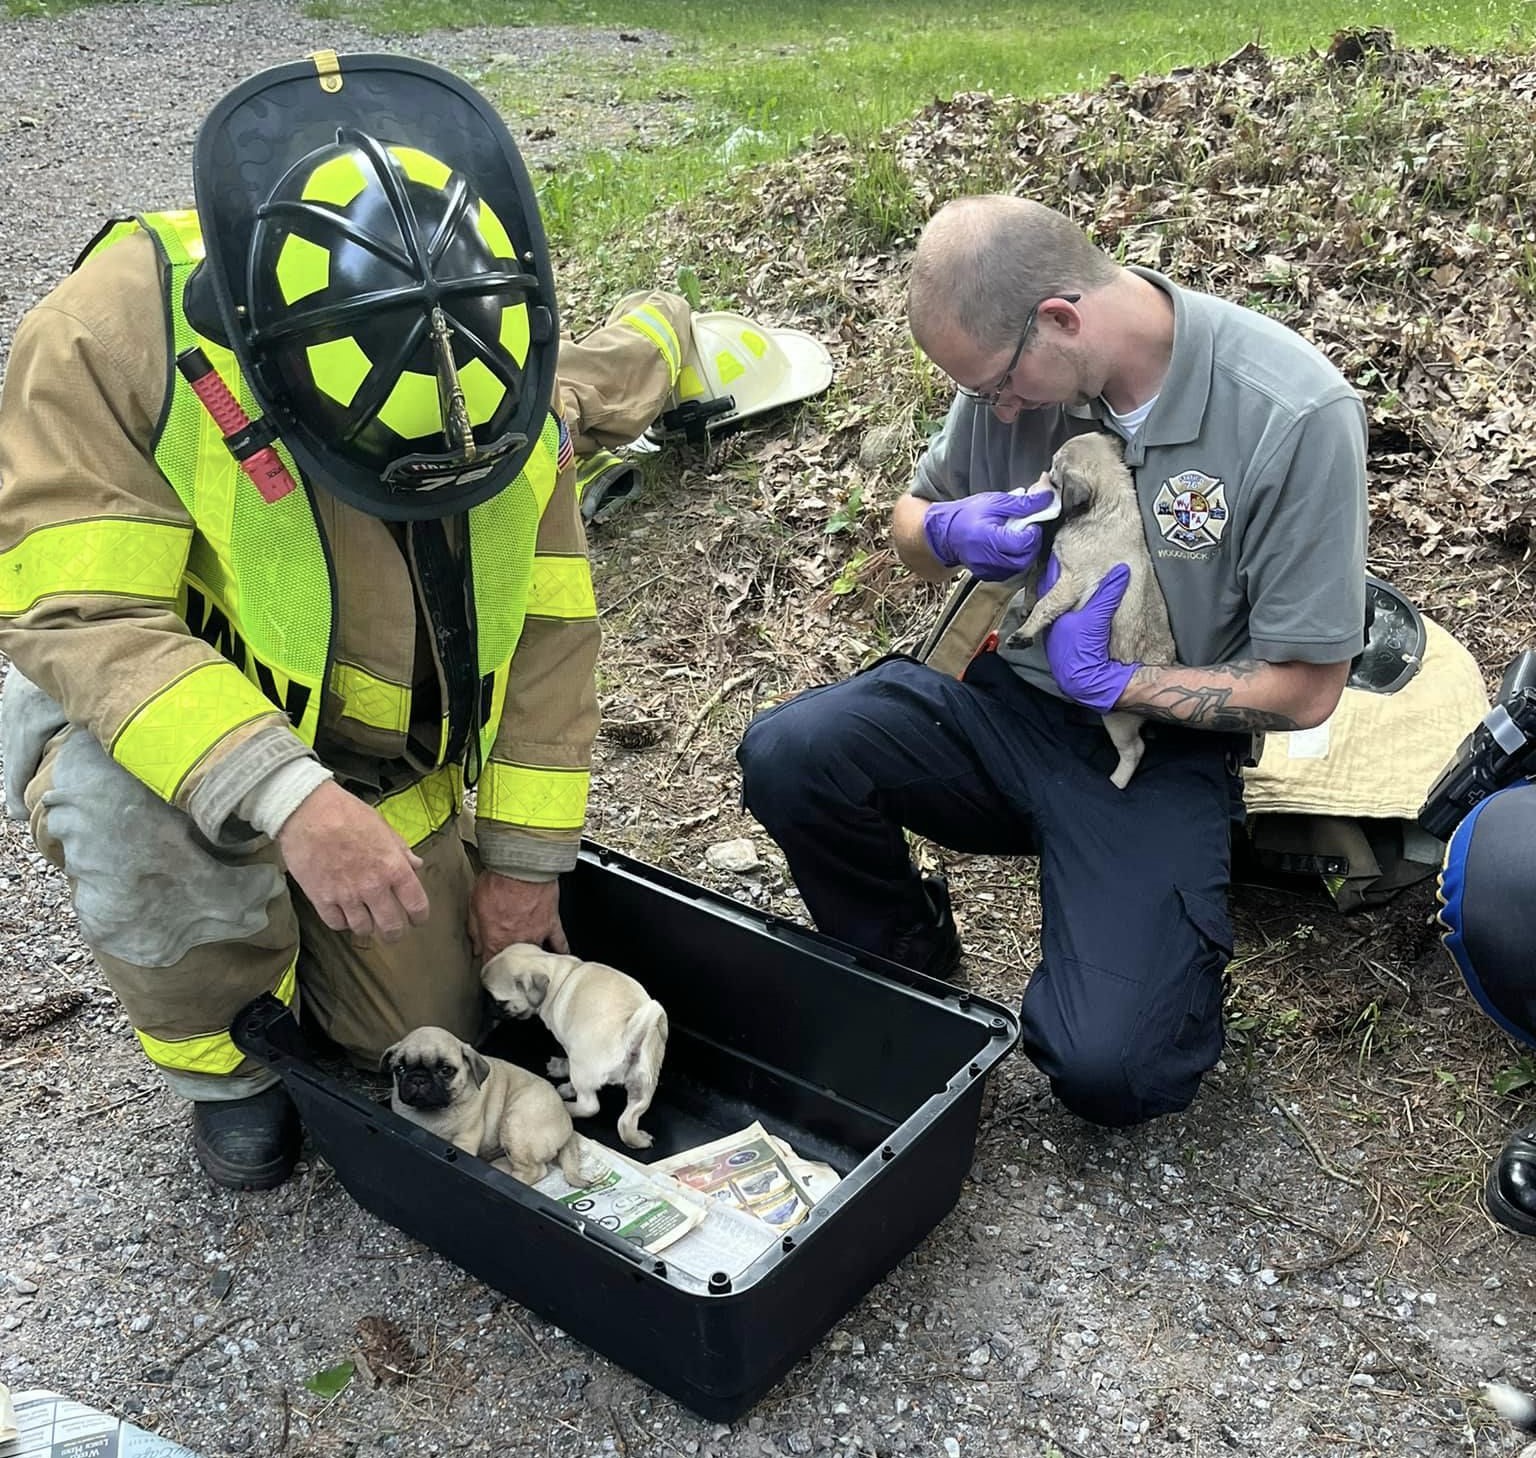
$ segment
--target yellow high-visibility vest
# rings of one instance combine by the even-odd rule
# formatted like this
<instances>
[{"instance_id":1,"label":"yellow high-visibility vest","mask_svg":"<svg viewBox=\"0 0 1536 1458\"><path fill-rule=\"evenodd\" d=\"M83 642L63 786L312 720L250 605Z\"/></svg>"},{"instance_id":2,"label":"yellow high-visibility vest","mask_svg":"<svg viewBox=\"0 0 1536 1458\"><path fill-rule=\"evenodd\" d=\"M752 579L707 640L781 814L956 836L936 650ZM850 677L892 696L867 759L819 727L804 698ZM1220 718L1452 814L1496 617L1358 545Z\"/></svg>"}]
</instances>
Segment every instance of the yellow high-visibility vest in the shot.
<instances>
[{"instance_id":1,"label":"yellow high-visibility vest","mask_svg":"<svg viewBox=\"0 0 1536 1458\"><path fill-rule=\"evenodd\" d=\"M326 548L307 489L268 503L239 468L211 417L173 363L192 344L201 348L250 416L262 412L231 351L193 330L182 303L187 281L204 254L197 213L188 210L117 220L102 231L83 258L143 229L155 239L165 269L171 345L166 404L154 443L155 461L196 525L192 534L182 525L118 519L71 524L68 556L72 589L113 590L174 598L189 629L220 651L221 659L186 672L138 706L107 747L116 760L169 802L205 754L236 728L279 708L305 743L314 744L325 685L344 702L348 718L402 734L411 720L411 689L333 660L335 598ZM559 421L550 413L528 462L514 482L469 512L468 553L479 674L490 686L478 739L483 770L477 814L517 825L578 829L585 815L587 775L489 762L505 699L509 666L529 608L566 616L596 616L586 560L551 559L548 571L536 571L535 546L540 520L558 476ZM456 815L463 797L462 768L446 764L378 807L412 845ZM273 443L295 481L302 478L281 441ZM574 564L582 581L568 583Z\"/></svg>"}]
</instances>

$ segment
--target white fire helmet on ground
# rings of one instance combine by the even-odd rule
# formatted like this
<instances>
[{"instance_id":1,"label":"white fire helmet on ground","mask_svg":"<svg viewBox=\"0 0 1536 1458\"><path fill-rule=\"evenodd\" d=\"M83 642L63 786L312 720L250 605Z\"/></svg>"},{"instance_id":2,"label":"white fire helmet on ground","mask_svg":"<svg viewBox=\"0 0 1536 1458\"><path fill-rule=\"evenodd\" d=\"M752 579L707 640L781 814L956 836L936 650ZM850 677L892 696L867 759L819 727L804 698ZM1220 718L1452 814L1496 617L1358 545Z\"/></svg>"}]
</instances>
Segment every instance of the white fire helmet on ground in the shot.
<instances>
[{"instance_id":1,"label":"white fire helmet on ground","mask_svg":"<svg viewBox=\"0 0 1536 1458\"><path fill-rule=\"evenodd\" d=\"M666 410L646 434L657 443L683 436L702 443L706 436L749 417L819 394L830 385L833 369L830 353L821 342L802 330L760 324L740 314L724 311L693 314L690 346Z\"/></svg>"}]
</instances>

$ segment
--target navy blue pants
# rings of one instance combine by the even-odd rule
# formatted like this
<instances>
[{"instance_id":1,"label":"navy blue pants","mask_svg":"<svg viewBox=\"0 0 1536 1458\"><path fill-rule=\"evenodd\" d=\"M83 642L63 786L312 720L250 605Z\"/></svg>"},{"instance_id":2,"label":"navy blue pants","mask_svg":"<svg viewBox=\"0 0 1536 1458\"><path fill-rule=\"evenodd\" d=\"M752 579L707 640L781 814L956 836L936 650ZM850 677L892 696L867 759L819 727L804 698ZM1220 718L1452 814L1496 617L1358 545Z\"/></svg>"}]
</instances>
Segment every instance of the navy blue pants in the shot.
<instances>
[{"instance_id":1,"label":"navy blue pants","mask_svg":"<svg viewBox=\"0 0 1536 1458\"><path fill-rule=\"evenodd\" d=\"M1126 791L1108 779L1118 759L1098 715L1028 686L995 654L976 658L962 682L906 658L888 659L849 681L813 689L753 718L738 749L747 806L783 849L800 893L819 930L879 954L928 913L902 828L964 853L1040 856L1041 958L1022 999L1023 1045L1067 1108L1101 1125L1126 1125L1187 1107L1222 1050L1221 978L1233 945L1227 906L1230 823L1237 796L1235 736L1150 724L1144 759Z\"/></svg>"}]
</instances>

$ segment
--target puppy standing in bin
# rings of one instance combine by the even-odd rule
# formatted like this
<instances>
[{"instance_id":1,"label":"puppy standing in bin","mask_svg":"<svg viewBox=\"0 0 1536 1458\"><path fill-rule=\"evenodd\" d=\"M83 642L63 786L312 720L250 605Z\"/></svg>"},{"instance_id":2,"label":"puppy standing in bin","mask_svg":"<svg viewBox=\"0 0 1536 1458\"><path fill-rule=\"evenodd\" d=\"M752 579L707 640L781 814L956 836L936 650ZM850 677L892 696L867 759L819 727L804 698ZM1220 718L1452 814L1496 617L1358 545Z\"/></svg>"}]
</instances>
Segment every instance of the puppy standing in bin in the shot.
<instances>
[{"instance_id":1,"label":"puppy standing in bin","mask_svg":"<svg viewBox=\"0 0 1536 1458\"><path fill-rule=\"evenodd\" d=\"M1056 451L1047 477L1060 496L1060 519L1051 546L1051 557L1060 569L1054 582L1046 587L1046 568L1041 575L1042 594L1023 624L1008 638L1008 648L1023 648L1066 611L1083 605L1111 569L1122 562L1130 569L1129 585L1111 623L1109 654L1118 661L1168 665L1175 661L1175 647L1166 606L1146 544L1134 478L1124 464L1119 446L1109 435L1094 433L1075 436ZM1142 739L1143 715L1112 711L1103 715L1104 725L1120 756L1110 781L1119 789L1126 788L1145 751Z\"/></svg>"},{"instance_id":2,"label":"puppy standing in bin","mask_svg":"<svg viewBox=\"0 0 1536 1458\"><path fill-rule=\"evenodd\" d=\"M566 1059L552 1058L547 1068L551 1077L569 1079L558 1090L576 1115L587 1117L599 1112L598 1089L607 1085L623 1086L629 1099L616 1127L623 1142L632 1149L650 1148L653 1136L640 1130L637 1122L651 1104L662 1065L668 1032L667 1013L637 980L607 965L547 951L529 943L512 944L489 961L481 972L483 985L506 1015L524 1019L535 1013L566 1050Z\"/></svg>"},{"instance_id":3,"label":"puppy standing in bin","mask_svg":"<svg viewBox=\"0 0 1536 1458\"><path fill-rule=\"evenodd\" d=\"M391 1106L396 1113L529 1185L543 1178L553 1160L572 1187L581 1187L592 1176L584 1169L580 1142L561 1098L546 1080L503 1060L488 1058L441 1027L421 1026L384 1052L380 1067L393 1077Z\"/></svg>"}]
</instances>

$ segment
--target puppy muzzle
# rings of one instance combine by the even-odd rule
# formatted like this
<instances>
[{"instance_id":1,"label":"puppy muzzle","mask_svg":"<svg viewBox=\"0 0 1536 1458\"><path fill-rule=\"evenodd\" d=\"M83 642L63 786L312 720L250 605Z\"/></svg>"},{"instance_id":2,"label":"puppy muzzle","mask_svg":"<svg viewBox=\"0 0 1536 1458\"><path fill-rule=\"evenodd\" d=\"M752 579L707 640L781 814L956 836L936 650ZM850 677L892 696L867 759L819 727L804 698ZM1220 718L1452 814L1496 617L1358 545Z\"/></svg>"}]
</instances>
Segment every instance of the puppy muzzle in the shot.
<instances>
[{"instance_id":1,"label":"puppy muzzle","mask_svg":"<svg viewBox=\"0 0 1536 1458\"><path fill-rule=\"evenodd\" d=\"M451 1095L448 1087L435 1075L427 1071L415 1069L403 1069L398 1072L396 1078L396 1088L402 1102L413 1108L424 1110L432 1110L447 1107L451 1102Z\"/></svg>"}]
</instances>

